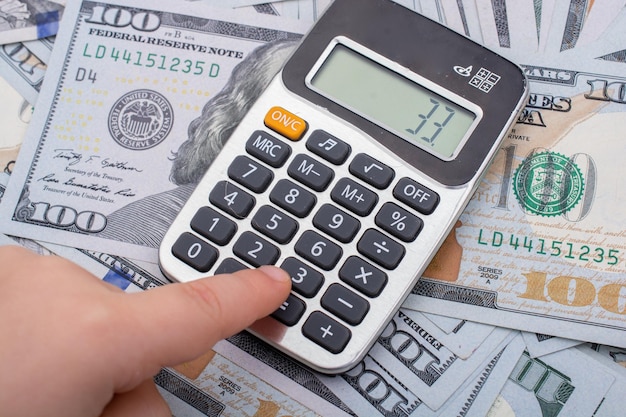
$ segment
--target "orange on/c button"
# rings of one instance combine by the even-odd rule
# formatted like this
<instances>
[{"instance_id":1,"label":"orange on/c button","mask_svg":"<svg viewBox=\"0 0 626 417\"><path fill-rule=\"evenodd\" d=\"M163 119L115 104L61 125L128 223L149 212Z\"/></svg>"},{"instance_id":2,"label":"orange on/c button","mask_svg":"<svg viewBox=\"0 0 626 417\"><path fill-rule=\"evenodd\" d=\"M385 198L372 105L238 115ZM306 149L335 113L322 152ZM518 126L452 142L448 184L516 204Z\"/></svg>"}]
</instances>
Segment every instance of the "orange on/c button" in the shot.
<instances>
[{"instance_id":1,"label":"orange on/c button","mask_svg":"<svg viewBox=\"0 0 626 417\"><path fill-rule=\"evenodd\" d=\"M279 106L274 106L269 110L264 119L264 122L267 127L284 136L294 141L301 139L308 127L307 121L299 117Z\"/></svg>"}]
</instances>

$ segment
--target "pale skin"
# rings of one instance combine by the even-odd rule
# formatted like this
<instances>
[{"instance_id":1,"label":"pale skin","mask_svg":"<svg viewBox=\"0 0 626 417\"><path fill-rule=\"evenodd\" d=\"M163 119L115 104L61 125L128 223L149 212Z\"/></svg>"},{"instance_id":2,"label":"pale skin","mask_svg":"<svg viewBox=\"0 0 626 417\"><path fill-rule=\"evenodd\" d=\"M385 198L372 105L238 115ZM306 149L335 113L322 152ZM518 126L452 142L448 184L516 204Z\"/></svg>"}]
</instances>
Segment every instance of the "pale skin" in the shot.
<instances>
[{"instance_id":1,"label":"pale skin","mask_svg":"<svg viewBox=\"0 0 626 417\"><path fill-rule=\"evenodd\" d=\"M184 284L173 284L140 293L128 294L94 276L78 266L57 256L41 256L15 246L3 246L0 252L0 416L61 416L65 417L118 416L172 416L151 378L162 368L177 365L194 359L209 351L216 342L241 330L277 309L286 298L291 288L289 274L276 267L268 266L207 278Z\"/></svg>"}]
</instances>

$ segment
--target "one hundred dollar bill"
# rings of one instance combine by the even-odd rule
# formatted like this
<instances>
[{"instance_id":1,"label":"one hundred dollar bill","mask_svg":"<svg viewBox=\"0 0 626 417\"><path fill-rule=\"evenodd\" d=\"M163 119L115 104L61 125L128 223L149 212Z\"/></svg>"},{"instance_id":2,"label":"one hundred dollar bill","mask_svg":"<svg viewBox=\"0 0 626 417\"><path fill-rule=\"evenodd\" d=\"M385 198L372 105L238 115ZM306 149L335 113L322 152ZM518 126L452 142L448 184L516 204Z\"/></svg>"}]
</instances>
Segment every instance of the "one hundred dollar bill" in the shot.
<instances>
[{"instance_id":1,"label":"one hundred dollar bill","mask_svg":"<svg viewBox=\"0 0 626 417\"><path fill-rule=\"evenodd\" d=\"M494 0L477 2L477 9L481 25L483 43L489 47L510 49L514 48L518 51L524 51L533 52L537 50L539 41L538 23L536 7L533 1Z\"/></svg>"},{"instance_id":2,"label":"one hundred dollar bill","mask_svg":"<svg viewBox=\"0 0 626 417\"><path fill-rule=\"evenodd\" d=\"M583 56L593 59L611 62L612 61L617 62L626 63L626 32L624 28L626 24L626 6L620 10L607 28L606 28L601 36L594 40L585 39L586 43L582 45L579 41L575 49L566 51L563 54L570 58L574 59L578 56Z\"/></svg>"},{"instance_id":3,"label":"one hundred dollar bill","mask_svg":"<svg viewBox=\"0 0 626 417\"><path fill-rule=\"evenodd\" d=\"M292 397L280 391L261 379L249 373L244 368L211 351L194 361L180 365L173 369L163 369L154 378L158 388L170 407L173 415L182 417L207 416L275 417L288 416L317 417L321 415L298 403L297 397Z\"/></svg>"},{"instance_id":4,"label":"one hundred dollar bill","mask_svg":"<svg viewBox=\"0 0 626 417\"><path fill-rule=\"evenodd\" d=\"M513 338L501 349L497 349L478 369L437 413L440 417L452 416L475 417L484 417L490 409L516 365L524 350L524 344L520 334L512 333Z\"/></svg>"},{"instance_id":5,"label":"one hundred dollar bill","mask_svg":"<svg viewBox=\"0 0 626 417\"><path fill-rule=\"evenodd\" d=\"M413 315L412 312L400 309L383 332L369 354L374 359L404 385L432 410L438 410L463 384L511 333L508 329L495 328L480 346L467 359L461 359L439 340L434 337L435 326L421 315Z\"/></svg>"},{"instance_id":6,"label":"one hundred dollar bill","mask_svg":"<svg viewBox=\"0 0 626 417\"><path fill-rule=\"evenodd\" d=\"M200 3L181 2L158 8L149 2L138 0L130 2L72 2L66 10L61 30L57 38L36 108L19 156L18 165L0 208L2 219L0 229L9 234L155 262L160 241L181 206L247 108L282 64L310 23L280 20L270 16L241 14L225 9L210 9Z\"/></svg>"},{"instance_id":7,"label":"one hundred dollar bill","mask_svg":"<svg viewBox=\"0 0 626 417\"><path fill-rule=\"evenodd\" d=\"M22 42L0 45L0 76L10 83L31 105L35 105L41 88L47 67L47 62L50 56L53 45L53 37L49 37L27 42Z\"/></svg>"},{"instance_id":8,"label":"one hundred dollar bill","mask_svg":"<svg viewBox=\"0 0 626 417\"><path fill-rule=\"evenodd\" d=\"M475 1L467 0L459 0L455 2L446 1L442 2L443 9L446 20L446 26L480 43L483 43L482 33L478 16L478 12Z\"/></svg>"},{"instance_id":9,"label":"one hundred dollar bill","mask_svg":"<svg viewBox=\"0 0 626 417\"><path fill-rule=\"evenodd\" d=\"M615 376L600 362L573 347L538 359L532 359L526 351L521 357L506 383L500 395L486 417L501 417L514 415L518 417L581 416L592 416L615 381Z\"/></svg>"},{"instance_id":10,"label":"one hundred dollar bill","mask_svg":"<svg viewBox=\"0 0 626 417\"><path fill-rule=\"evenodd\" d=\"M331 0L287 0L283 1L279 1L253 6L258 12L260 7L264 7L264 12L285 18L301 20L311 22L317 21L318 18L322 15L324 10L330 5Z\"/></svg>"},{"instance_id":11,"label":"one hundred dollar bill","mask_svg":"<svg viewBox=\"0 0 626 417\"><path fill-rule=\"evenodd\" d=\"M487 325L475 322L471 322L464 320L457 320L457 323L452 330L447 332L441 328L437 322L438 315L426 314L417 311L407 310L405 312L418 321L425 321L432 322L435 326L429 326L432 334L446 346L449 350L462 359L468 358L486 339L494 331L494 326Z\"/></svg>"},{"instance_id":12,"label":"one hundred dollar bill","mask_svg":"<svg viewBox=\"0 0 626 417\"><path fill-rule=\"evenodd\" d=\"M536 63L522 65L532 86L530 99L474 197L461 217L456 229L443 246L405 305L424 311L560 337L626 347L626 324L623 305L626 292L626 216L620 206L626 195L626 186L621 159L615 156L626 154L626 145L622 133L626 128L626 101L623 96L626 79L621 65L591 62L548 62L543 58Z\"/></svg>"},{"instance_id":13,"label":"one hundred dollar bill","mask_svg":"<svg viewBox=\"0 0 626 417\"><path fill-rule=\"evenodd\" d=\"M626 373L624 370L625 363L624 361L626 352L624 349L620 349L607 346L600 346L588 344L576 348L581 352L595 360L603 364L615 379L615 381L609 390L605 395L600 405L594 413L592 417L609 417L621 415L626 407L626 398L624 395L626 388Z\"/></svg>"}]
</instances>

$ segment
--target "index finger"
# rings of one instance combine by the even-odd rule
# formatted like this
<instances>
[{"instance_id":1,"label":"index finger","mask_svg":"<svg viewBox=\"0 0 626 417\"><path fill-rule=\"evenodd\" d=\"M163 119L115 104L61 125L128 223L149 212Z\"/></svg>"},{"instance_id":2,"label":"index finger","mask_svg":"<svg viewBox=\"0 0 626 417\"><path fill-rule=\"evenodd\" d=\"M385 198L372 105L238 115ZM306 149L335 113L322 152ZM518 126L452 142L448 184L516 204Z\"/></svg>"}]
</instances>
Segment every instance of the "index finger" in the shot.
<instances>
[{"instance_id":1,"label":"index finger","mask_svg":"<svg viewBox=\"0 0 626 417\"><path fill-rule=\"evenodd\" d=\"M264 266L257 269L247 269L231 274L226 274L184 283L177 283L135 294L120 294L121 313L126 321L133 320L132 329L117 334L115 346L133 346L132 352L124 358L132 369L140 368L144 379L153 375L162 367L176 365L196 358L209 350L220 340L248 327L255 321L272 313L286 300L291 287L290 276L284 271L274 266ZM119 381L123 384L129 381Z\"/></svg>"}]
</instances>

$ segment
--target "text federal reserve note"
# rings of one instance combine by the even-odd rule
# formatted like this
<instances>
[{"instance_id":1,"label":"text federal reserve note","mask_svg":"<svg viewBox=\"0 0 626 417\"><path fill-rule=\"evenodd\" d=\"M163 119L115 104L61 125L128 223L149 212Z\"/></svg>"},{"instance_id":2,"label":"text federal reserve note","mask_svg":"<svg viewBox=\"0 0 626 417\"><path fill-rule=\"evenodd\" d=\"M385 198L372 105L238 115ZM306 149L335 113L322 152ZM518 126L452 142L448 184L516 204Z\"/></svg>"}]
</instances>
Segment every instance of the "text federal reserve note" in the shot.
<instances>
[{"instance_id":1,"label":"text federal reserve note","mask_svg":"<svg viewBox=\"0 0 626 417\"><path fill-rule=\"evenodd\" d=\"M207 8L200 3L180 2L166 10L156 9L152 3L138 0L115 3L74 2L66 9L63 26L57 38L31 125L26 135L16 170L1 206L1 229L8 234L20 236L156 262L156 250L163 234L233 128L291 51L307 23L279 21L271 16L246 14L247 23L230 10Z\"/></svg>"}]
</instances>

